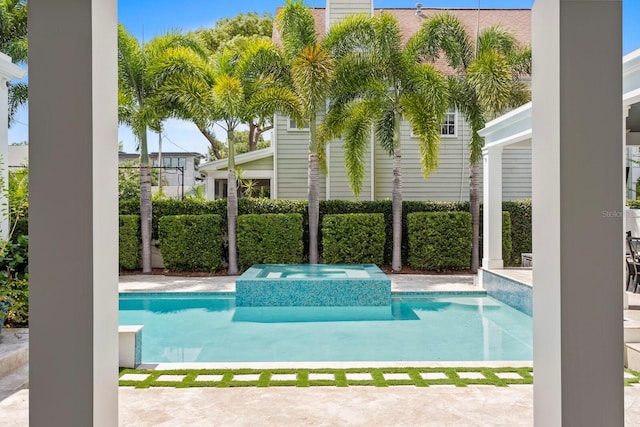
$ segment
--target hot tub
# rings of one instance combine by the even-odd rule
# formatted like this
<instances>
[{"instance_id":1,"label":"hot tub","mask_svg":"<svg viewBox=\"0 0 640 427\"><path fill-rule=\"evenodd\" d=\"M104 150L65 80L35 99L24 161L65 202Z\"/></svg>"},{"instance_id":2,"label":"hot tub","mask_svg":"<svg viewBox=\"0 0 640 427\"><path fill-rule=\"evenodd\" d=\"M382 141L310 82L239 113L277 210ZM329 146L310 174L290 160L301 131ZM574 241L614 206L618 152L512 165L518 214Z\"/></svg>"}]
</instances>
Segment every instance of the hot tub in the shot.
<instances>
[{"instance_id":1,"label":"hot tub","mask_svg":"<svg viewBox=\"0 0 640 427\"><path fill-rule=\"evenodd\" d=\"M341 265L309 264L256 264L250 268L236 280L236 307L292 306L388 306L391 302L391 279L374 264Z\"/></svg>"}]
</instances>

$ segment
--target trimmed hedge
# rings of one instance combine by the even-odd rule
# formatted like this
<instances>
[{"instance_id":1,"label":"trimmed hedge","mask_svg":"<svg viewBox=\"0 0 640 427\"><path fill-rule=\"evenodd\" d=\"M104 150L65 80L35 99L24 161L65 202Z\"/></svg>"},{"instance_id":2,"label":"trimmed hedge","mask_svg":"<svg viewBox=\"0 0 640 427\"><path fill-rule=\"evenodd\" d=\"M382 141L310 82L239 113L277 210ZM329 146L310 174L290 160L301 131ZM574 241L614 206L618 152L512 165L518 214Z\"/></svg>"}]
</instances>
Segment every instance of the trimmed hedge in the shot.
<instances>
[{"instance_id":1,"label":"trimmed hedge","mask_svg":"<svg viewBox=\"0 0 640 427\"><path fill-rule=\"evenodd\" d=\"M119 265L121 269L128 270L132 270L139 267L140 257L140 219L139 215L119 215Z\"/></svg>"},{"instance_id":2,"label":"trimmed hedge","mask_svg":"<svg viewBox=\"0 0 640 427\"><path fill-rule=\"evenodd\" d=\"M326 264L358 264L369 263L381 265L384 259L385 235L385 222L383 214L355 214L325 215L322 222L323 243L323 259Z\"/></svg>"},{"instance_id":3,"label":"trimmed hedge","mask_svg":"<svg viewBox=\"0 0 640 427\"><path fill-rule=\"evenodd\" d=\"M502 252L503 260L511 260L512 256L512 233L511 220L509 212L503 211L502 214ZM504 262L507 263L507 261Z\"/></svg>"},{"instance_id":4,"label":"trimmed hedge","mask_svg":"<svg viewBox=\"0 0 640 427\"><path fill-rule=\"evenodd\" d=\"M354 201L330 200L320 202L320 225L325 215L356 213L380 213L384 215L386 235L383 264L391 263L392 248L392 213L390 200L372 201ZM168 199L153 202L153 213L152 236L157 239L159 219L166 215L199 214L219 214L222 219L222 236L226 242L226 200L204 201L189 199L182 200ZM504 258L505 265L520 266L520 254L531 252L531 200L503 201L503 210L510 213L512 228L512 252L511 259ZM303 200L281 200L242 198L238 200L238 215L251 214L280 213L298 213L303 215L303 261L308 255L308 223L307 202ZM402 256L403 264L407 263L409 241L407 223L407 215L418 212L444 212L448 211L469 212L469 202L404 201L403 206L403 239ZM120 201L120 214L139 214L139 202ZM322 227L319 229L319 249L322 254Z\"/></svg>"},{"instance_id":5,"label":"trimmed hedge","mask_svg":"<svg viewBox=\"0 0 640 427\"><path fill-rule=\"evenodd\" d=\"M511 223L511 234L512 248L510 261L505 255L503 258L506 266L521 266L521 253L532 253L532 202L529 198L527 200L509 201L504 201L502 206L504 211L509 211Z\"/></svg>"},{"instance_id":6,"label":"trimmed hedge","mask_svg":"<svg viewBox=\"0 0 640 427\"><path fill-rule=\"evenodd\" d=\"M471 242L472 238L471 225L471 214L467 212L430 212L426 213L413 213L408 215L409 243L409 264L412 268L439 271L468 269L470 265Z\"/></svg>"},{"instance_id":7,"label":"trimmed hedge","mask_svg":"<svg viewBox=\"0 0 640 427\"><path fill-rule=\"evenodd\" d=\"M222 268L222 238L221 234L222 218L218 215L204 214L206 215L173 215L160 218L159 225L159 233L160 247L165 265L168 269L178 271L209 271L214 272Z\"/></svg>"},{"instance_id":8,"label":"trimmed hedge","mask_svg":"<svg viewBox=\"0 0 640 427\"><path fill-rule=\"evenodd\" d=\"M240 268L245 269L254 264L300 264L303 260L303 214L250 214L239 216L237 226L237 242Z\"/></svg>"}]
</instances>

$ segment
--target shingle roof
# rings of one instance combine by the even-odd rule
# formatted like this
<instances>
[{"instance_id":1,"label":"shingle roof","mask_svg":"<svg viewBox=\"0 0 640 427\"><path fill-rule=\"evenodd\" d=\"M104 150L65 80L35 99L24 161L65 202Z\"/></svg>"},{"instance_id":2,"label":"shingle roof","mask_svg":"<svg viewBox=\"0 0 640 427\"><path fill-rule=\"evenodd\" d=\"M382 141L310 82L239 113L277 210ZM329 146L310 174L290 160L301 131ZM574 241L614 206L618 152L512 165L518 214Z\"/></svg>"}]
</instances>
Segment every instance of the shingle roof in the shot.
<instances>
[{"instance_id":1,"label":"shingle roof","mask_svg":"<svg viewBox=\"0 0 640 427\"><path fill-rule=\"evenodd\" d=\"M375 8L373 14L389 13L395 16L400 24L404 43L419 30L425 19L438 14L448 13L459 18L469 34L475 34L477 27L480 31L491 26L498 25L512 32L521 45L531 44L531 9L479 9L443 8L422 8L422 16L417 16L415 8ZM312 12L315 18L316 30L321 39L325 31L326 12L324 8L313 8ZM274 43L281 44L281 39L276 27L274 25L273 37ZM438 61L435 65L444 70L448 68L443 61Z\"/></svg>"}]
</instances>

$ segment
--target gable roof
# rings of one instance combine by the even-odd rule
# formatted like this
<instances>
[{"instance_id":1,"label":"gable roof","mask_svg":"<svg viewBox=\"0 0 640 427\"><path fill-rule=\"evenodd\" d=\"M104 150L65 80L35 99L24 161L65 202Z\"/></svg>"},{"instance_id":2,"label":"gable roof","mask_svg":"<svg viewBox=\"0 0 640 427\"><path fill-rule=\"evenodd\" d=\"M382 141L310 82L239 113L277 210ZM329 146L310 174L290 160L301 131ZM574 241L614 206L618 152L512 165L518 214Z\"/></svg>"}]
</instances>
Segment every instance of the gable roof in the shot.
<instances>
[{"instance_id":1,"label":"gable roof","mask_svg":"<svg viewBox=\"0 0 640 427\"><path fill-rule=\"evenodd\" d=\"M531 9L496 9L430 8L423 7L420 15L416 14L416 8L374 8L374 14L388 13L396 17L399 23L404 43L418 31L427 18L440 14L450 14L456 16L463 24L469 34L475 34L477 28L481 31L486 28L498 25L512 32L520 44L524 46L531 43ZM326 13L326 8L313 8L312 13L315 19L316 31L322 39L325 33ZM281 39L275 24L272 39L276 45L281 45ZM443 71L447 71L448 67L445 60L438 59L435 66ZM280 7L275 14L280 12Z\"/></svg>"}]
</instances>

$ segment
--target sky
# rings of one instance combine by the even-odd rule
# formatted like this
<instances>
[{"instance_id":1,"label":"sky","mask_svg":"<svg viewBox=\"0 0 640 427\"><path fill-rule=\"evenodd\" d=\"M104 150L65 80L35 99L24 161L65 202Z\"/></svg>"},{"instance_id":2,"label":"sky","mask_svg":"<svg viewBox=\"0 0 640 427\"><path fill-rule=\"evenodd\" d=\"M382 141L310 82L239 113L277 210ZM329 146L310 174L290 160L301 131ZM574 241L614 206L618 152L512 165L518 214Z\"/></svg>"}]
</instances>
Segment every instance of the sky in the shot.
<instances>
[{"instance_id":1,"label":"sky","mask_svg":"<svg viewBox=\"0 0 640 427\"><path fill-rule=\"evenodd\" d=\"M118 11L119 21L138 39L147 41L156 36L175 30L187 31L214 26L219 19L234 16L242 12L275 13L276 8L284 4L284 0L156 0L119 0ZM193 151L206 154L209 144L192 123L179 120L168 120L165 124L162 143L162 152L179 151ZM640 22L640 0L623 0L623 54L628 53L640 47L640 25L634 24ZM534 0L430 0L422 2L425 7L480 8L531 8ZM28 140L28 115L25 107L18 112L15 123L9 131L9 143L16 143ZM375 8L414 8L417 0L374 0ZM136 152L137 143L130 130L121 126L117 137L123 144L125 152ZM158 135L149 133L149 151L158 151ZM325 7L325 0L305 0L306 4L312 7ZM225 140L225 134L221 128L215 128L217 139Z\"/></svg>"}]
</instances>

